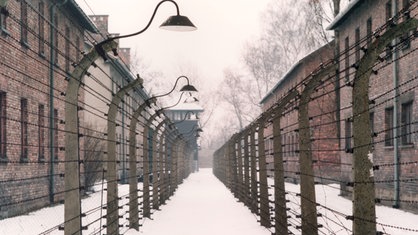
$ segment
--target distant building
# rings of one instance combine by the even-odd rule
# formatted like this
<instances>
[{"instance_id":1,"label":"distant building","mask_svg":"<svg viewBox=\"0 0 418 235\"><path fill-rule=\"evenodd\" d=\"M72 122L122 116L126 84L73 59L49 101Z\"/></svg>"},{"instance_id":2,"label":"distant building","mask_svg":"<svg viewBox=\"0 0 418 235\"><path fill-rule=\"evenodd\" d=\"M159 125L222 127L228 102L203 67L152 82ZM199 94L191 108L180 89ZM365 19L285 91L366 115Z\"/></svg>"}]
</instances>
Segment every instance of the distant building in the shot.
<instances>
[{"instance_id":1,"label":"distant building","mask_svg":"<svg viewBox=\"0 0 418 235\"><path fill-rule=\"evenodd\" d=\"M194 160L194 164L192 167L192 171L198 171L199 161L199 152L200 148L199 137L201 129L199 121L200 114L205 110L196 102L183 102L176 106L165 111L168 118L174 123L180 134L182 134L191 149Z\"/></svg>"},{"instance_id":2,"label":"distant building","mask_svg":"<svg viewBox=\"0 0 418 235\"><path fill-rule=\"evenodd\" d=\"M316 140L312 142L315 175L318 175L315 179L318 182L334 182L331 180L340 178L340 162L338 150L338 131L335 113L336 107L335 87L332 82L320 87L311 97L318 97L309 103L309 112L311 128L311 137ZM276 104L281 99L288 94L291 89L297 88L299 92L301 91L300 84L313 72L319 67L321 63L325 63L332 59L334 55L334 42L331 42L311 53L296 63L279 81L265 97L261 100L262 110L264 112ZM291 110L287 110L281 120L283 152L284 166L285 170L284 174L288 181L299 182L299 146L298 119L297 104L295 103L291 108ZM273 140L272 136L273 132L271 122L266 127L265 132L267 161L269 169L273 169ZM328 113L322 116L321 113Z\"/></svg>"}]
</instances>

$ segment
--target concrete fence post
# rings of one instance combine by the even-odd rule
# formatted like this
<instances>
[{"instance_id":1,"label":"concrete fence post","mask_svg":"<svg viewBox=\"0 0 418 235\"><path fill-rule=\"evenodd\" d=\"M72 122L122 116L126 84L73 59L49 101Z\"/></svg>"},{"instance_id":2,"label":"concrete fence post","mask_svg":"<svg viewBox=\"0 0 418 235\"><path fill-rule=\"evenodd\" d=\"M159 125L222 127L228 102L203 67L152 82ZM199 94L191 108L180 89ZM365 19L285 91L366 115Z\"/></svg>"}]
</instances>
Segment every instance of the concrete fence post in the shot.
<instances>
[{"instance_id":1,"label":"concrete fence post","mask_svg":"<svg viewBox=\"0 0 418 235\"><path fill-rule=\"evenodd\" d=\"M107 161L107 172L106 176L107 182L107 213L106 217L107 227L107 234L119 234L119 208L118 201L119 203L118 188L117 166L116 149L116 118L119 104L122 100L127 92L128 92L137 86L142 85L143 81L140 77L121 88L112 98L109 109L108 113L107 126L107 152L108 156Z\"/></svg>"},{"instance_id":2,"label":"concrete fence post","mask_svg":"<svg viewBox=\"0 0 418 235\"><path fill-rule=\"evenodd\" d=\"M287 226L287 220L286 195L284 175L283 156L282 140L281 131L281 126L280 121L286 106L290 103L291 100L296 98L298 93L295 89L286 96L280 100L276 107L274 112L273 123L273 130L274 168L274 182L275 188L274 192L275 198L274 200L275 204L274 208L275 216L275 234L285 235L289 233Z\"/></svg>"},{"instance_id":3,"label":"concrete fence post","mask_svg":"<svg viewBox=\"0 0 418 235\"><path fill-rule=\"evenodd\" d=\"M244 173L244 178L243 191L244 201L247 207L251 208L250 189L250 180L249 157L250 159L249 152L249 134L250 130L248 129L246 130L245 130L243 134L244 140L244 156L243 154L244 162L243 166L244 165L243 169Z\"/></svg>"},{"instance_id":4,"label":"concrete fence post","mask_svg":"<svg viewBox=\"0 0 418 235\"><path fill-rule=\"evenodd\" d=\"M300 145L299 154L300 176L301 206L302 214L301 216L302 222L302 235L313 235L318 234L317 209L316 206L315 185L311 144L311 133L309 119L309 104L311 100L311 95L315 88L321 83L321 79L333 72L335 73L335 68L334 64L330 64L324 68L323 68L317 73L312 75L312 77L305 85L305 87L301 93L299 103L298 124L299 122L299 147Z\"/></svg>"},{"instance_id":5,"label":"concrete fence post","mask_svg":"<svg viewBox=\"0 0 418 235\"><path fill-rule=\"evenodd\" d=\"M136 131L139 116L140 116L143 110L147 107L148 103L145 102L139 106L134 112L131 119L129 127L129 227L139 231L139 222L138 199L138 185L137 164L138 160L137 155L137 140L136 136L139 134Z\"/></svg>"},{"instance_id":6,"label":"concrete fence post","mask_svg":"<svg viewBox=\"0 0 418 235\"><path fill-rule=\"evenodd\" d=\"M418 27L418 20L411 18L388 29L381 35L375 39L359 62L358 70L356 71L352 93L353 105L353 137L354 141L353 158L354 179L353 198L353 234L376 234L375 193L374 180L370 173L372 168L372 164L368 158L368 154L372 153L371 144L371 139L370 130L369 107L369 80L372 72L372 68L387 45L393 40Z\"/></svg>"},{"instance_id":7,"label":"concrete fence post","mask_svg":"<svg viewBox=\"0 0 418 235\"><path fill-rule=\"evenodd\" d=\"M257 166L257 148L256 143L257 125L253 124L250 128L250 148L251 146L250 154L251 184L251 190L250 188L251 194L251 211L256 214L259 214L259 208L258 195L257 197L258 191L258 187Z\"/></svg>"},{"instance_id":8,"label":"concrete fence post","mask_svg":"<svg viewBox=\"0 0 418 235\"><path fill-rule=\"evenodd\" d=\"M81 234L82 227L81 222L81 210L80 187L79 149L78 142L78 99L79 88L81 84L82 78L93 63L100 56L95 47L84 56L74 70L69 78L66 91L65 114L65 179L64 177L65 186L64 201L65 199L64 210L64 231L65 235L77 235ZM102 45L104 51L107 52L117 49L117 43L110 41Z\"/></svg>"},{"instance_id":9,"label":"concrete fence post","mask_svg":"<svg viewBox=\"0 0 418 235\"><path fill-rule=\"evenodd\" d=\"M260 197L259 195L260 201L260 221L261 225L268 228L271 227L270 217L269 196L268 189L267 170L264 135L265 123L268 118L269 113L264 113L258 121L258 145L259 167L259 177Z\"/></svg>"}]
</instances>

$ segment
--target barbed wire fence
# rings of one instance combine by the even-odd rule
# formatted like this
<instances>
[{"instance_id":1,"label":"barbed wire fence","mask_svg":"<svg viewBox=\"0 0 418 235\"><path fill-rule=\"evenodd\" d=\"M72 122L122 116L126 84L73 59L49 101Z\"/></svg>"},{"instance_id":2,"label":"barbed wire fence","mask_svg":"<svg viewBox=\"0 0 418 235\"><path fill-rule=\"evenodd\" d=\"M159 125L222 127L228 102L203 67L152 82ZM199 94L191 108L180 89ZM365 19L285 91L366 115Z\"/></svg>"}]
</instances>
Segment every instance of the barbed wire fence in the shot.
<instances>
[{"instance_id":1,"label":"barbed wire fence","mask_svg":"<svg viewBox=\"0 0 418 235\"><path fill-rule=\"evenodd\" d=\"M342 234L387 234L386 230L393 229L399 232L418 232L418 228L392 224L382 223L375 214L375 203L400 205L404 208L416 208L417 198L410 196L416 188L416 169L417 161L414 146L416 131L413 127L416 123L411 116L403 115L400 124L391 122L394 100L401 99L402 112L408 113L412 106L413 94L418 85L416 70L409 73L394 87L389 87L380 80L379 76L389 75L394 63L411 64L414 70L416 53L417 23L416 17L417 1L411 1L409 6L402 9L385 24L378 27L374 33L361 38L340 53L336 58L322 64L307 76L299 78L293 87L284 89L279 98L251 124L240 132L235 134L219 149L214 153L214 174L227 186L240 202L244 203L258 218L261 224L271 230L272 234L334 234L338 232ZM318 183L323 188L338 190L341 195L352 197L353 210L351 214L334 209L321 199L316 197L315 187ZM394 140L400 141L405 148L400 162L394 162L393 158L385 158L385 150L392 149ZM334 103L337 89L349 97L339 109ZM403 192L397 199L391 196L396 183ZM299 192L284 182L301 183ZM354 64L347 64L347 58L357 58ZM399 178L394 178L394 167L401 173ZM358 97L362 97L364 104L359 105ZM370 90L370 99L368 92L364 94L363 90ZM341 126L341 135L336 133ZM391 56L395 53L399 54L396 58ZM394 135L394 129L400 130ZM334 86L337 81L341 86ZM342 65L338 70L336 64ZM359 207L363 210L359 214Z\"/></svg>"},{"instance_id":2,"label":"barbed wire fence","mask_svg":"<svg viewBox=\"0 0 418 235\"><path fill-rule=\"evenodd\" d=\"M94 48L98 40L106 39L108 35L97 35L86 31L77 24L64 8L56 7L55 15L48 18L47 8L43 2L19 0L10 3L1 10L1 23L8 27L2 29L0 38L3 54L0 63L1 84L0 89L1 156L0 203L1 218L7 218L48 206L71 206L69 201L64 200L66 192L77 192L81 194L73 200L80 202L79 214L70 218L63 213L47 216L40 221L42 230L33 233L42 234L63 233L73 221L80 221L80 226L72 230L71 234L111 234L116 232L107 230L110 224L120 229L115 233L123 234L130 228L138 229L154 212L174 194L178 184L191 173L191 150L171 124L170 120L162 114L155 114L161 109L158 104L145 95L144 87L139 86L125 94L117 108L117 116L111 123L115 125L118 133L114 140L116 161L109 160L107 147L109 143L108 132L105 126L98 124L109 122L108 110L116 93L138 77L127 70L114 70L119 74L111 74L104 63L97 61L88 61L91 65L84 74L84 78L72 77L71 71L77 68L82 59L88 60L88 53L84 51L84 43ZM114 201L107 199L106 195L109 184L133 182L138 186L137 191L127 190L119 192ZM75 160L66 160L66 135L77 135L77 150ZM67 104L77 109L77 128L66 131L67 117L63 109ZM75 182L76 187L70 188L64 184L65 178L70 177L66 167L70 164L76 164L72 173L78 174L79 182ZM79 80L79 91L75 100L67 99L67 84L72 80ZM128 68L124 61L113 57L106 62L111 66ZM110 181L107 176L109 162L117 165L115 178ZM99 195L100 200L83 203L90 198L85 196L92 193ZM51 42L44 32L49 32L56 37L56 43ZM144 136L144 128L160 130ZM143 104L147 104L137 116L132 115ZM129 156L129 148L136 149L136 154L133 158ZM151 177L153 182L146 186L142 183L138 183L138 179L149 182ZM113 221L107 221L109 213L117 214ZM115 211L108 211L109 204L117 204ZM138 128L131 130L130 125L134 119ZM143 159L144 152L151 154L152 158ZM52 83L47 76L49 72L55 77ZM21 30L26 32L26 38L22 42ZM150 164L154 166L144 171L144 164ZM129 141L129 134L135 135L134 142ZM144 216L143 211L148 208L150 213ZM156 116L153 121L148 121L152 115Z\"/></svg>"}]
</instances>

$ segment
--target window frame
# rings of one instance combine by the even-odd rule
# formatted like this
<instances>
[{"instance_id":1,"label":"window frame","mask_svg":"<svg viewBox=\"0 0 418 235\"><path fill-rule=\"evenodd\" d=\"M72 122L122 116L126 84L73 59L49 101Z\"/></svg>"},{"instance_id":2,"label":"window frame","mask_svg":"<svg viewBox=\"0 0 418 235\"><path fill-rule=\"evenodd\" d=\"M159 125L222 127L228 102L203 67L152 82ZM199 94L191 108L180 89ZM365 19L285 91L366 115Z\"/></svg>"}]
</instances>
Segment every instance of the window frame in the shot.
<instances>
[{"instance_id":1,"label":"window frame","mask_svg":"<svg viewBox=\"0 0 418 235\"><path fill-rule=\"evenodd\" d=\"M45 57L45 21L44 17L45 13L45 8L44 3L43 1L39 1L38 6L38 41L38 52L40 56Z\"/></svg>"},{"instance_id":2,"label":"window frame","mask_svg":"<svg viewBox=\"0 0 418 235\"><path fill-rule=\"evenodd\" d=\"M29 135L28 124L29 120L28 103L28 99L26 98L21 98L20 101L20 110L21 114L20 118L21 140L21 147L20 158L21 162L28 162L29 156L29 145L28 140Z\"/></svg>"},{"instance_id":3,"label":"window frame","mask_svg":"<svg viewBox=\"0 0 418 235\"><path fill-rule=\"evenodd\" d=\"M39 104L38 107L38 161L41 162L45 162L45 139L46 141L45 134L45 107L43 104Z\"/></svg>"},{"instance_id":4,"label":"window frame","mask_svg":"<svg viewBox=\"0 0 418 235\"><path fill-rule=\"evenodd\" d=\"M345 144L345 151L348 152L346 153L351 152L353 146L352 143L352 122L351 118L347 118L345 121L345 138L344 136Z\"/></svg>"},{"instance_id":5,"label":"window frame","mask_svg":"<svg viewBox=\"0 0 418 235\"><path fill-rule=\"evenodd\" d=\"M54 160L59 160L59 124L58 126L59 118L58 109L54 109L54 144L54 157L53 155ZM56 161L55 163L57 163Z\"/></svg>"},{"instance_id":6,"label":"window frame","mask_svg":"<svg viewBox=\"0 0 418 235\"><path fill-rule=\"evenodd\" d=\"M28 27L29 29L28 22L29 22L28 18L28 6L26 1L25 0L21 0L20 9L21 16L20 33L20 40L22 45L28 47L29 47L28 38Z\"/></svg>"},{"instance_id":7,"label":"window frame","mask_svg":"<svg viewBox=\"0 0 418 235\"><path fill-rule=\"evenodd\" d=\"M6 163L8 162L7 151L7 93L3 91L0 91L0 162L2 163Z\"/></svg>"},{"instance_id":8,"label":"window frame","mask_svg":"<svg viewBox=\"0 0 418 235\"><path fill-rule=\"evenodd\" d=\"M384 142L386 147L393 147L394 145L394 135L393 131L394 115L394 107L392 106L390 107L385 108L384 118L385 128L385 137Z\"/></svg>"},{"instance_id":9,"label":"window frame","mask_svg":"<svg viewBox=\"0 0 418 235\"><path fill-rule=\"evenodd\" d=\"M413 143L412 134L412 130L413 110L413 104L412 100L407 102L401 104L401 144L404 145L412 145Z\"/></svg>"}]
</instances>

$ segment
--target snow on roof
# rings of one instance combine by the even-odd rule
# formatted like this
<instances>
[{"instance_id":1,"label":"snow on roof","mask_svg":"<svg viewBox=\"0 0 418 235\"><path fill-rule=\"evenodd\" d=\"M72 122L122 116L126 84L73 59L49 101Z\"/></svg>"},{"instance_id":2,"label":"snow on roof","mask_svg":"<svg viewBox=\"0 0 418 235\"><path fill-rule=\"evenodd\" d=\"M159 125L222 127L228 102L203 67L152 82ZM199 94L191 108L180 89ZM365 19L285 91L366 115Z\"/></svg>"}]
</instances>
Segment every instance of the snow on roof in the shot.
<instances>
[{"instance_id":1,"label":"snow on roof","mask_svg":"<svg viewBox=\"0 0 418 235\"><path fill-rule=\"evenodd\" d=\"M363 0L354 0L349 3L349 4L344 10L340 12L326 29L329 30L333 30L348 17L349 14L358 4L359 3L363 2Z\"/></svg>"},{"instance_id":2,"label":"snow on roof","mask_svg":"<svg viewBox=\"0 0 418 235\"><path fill-rule=\"evenodd\" d=\"M203 112L204 111L203 107L200 106L198 102L182 102L172 108L166 110L173 111L179 111L188 110L199 111Z\"/></svg>"}]
</instances>

